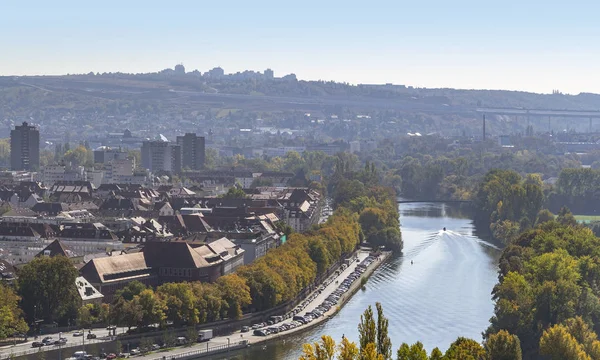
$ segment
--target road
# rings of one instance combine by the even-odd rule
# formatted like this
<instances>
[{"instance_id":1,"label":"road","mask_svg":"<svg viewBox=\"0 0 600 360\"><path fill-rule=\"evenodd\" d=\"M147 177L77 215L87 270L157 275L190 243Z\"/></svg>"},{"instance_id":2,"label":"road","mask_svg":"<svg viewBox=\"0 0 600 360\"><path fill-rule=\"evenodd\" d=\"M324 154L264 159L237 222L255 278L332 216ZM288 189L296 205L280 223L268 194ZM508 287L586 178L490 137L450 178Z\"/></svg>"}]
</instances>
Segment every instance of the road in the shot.
<instances>
[{"instance_id":1,"label":"road","mask_svg":"<svg viewBox=\"0 0 600 360\"><path fill-rule=\"evenodd\" d=\"M83 336L72 336L78 330L75 328L71 331L60 333L60 336L67 338L67 344L61 347L64 349L74 347L82 347L89 344L98 344L110 340L110 336L109 331L104 328L93 329L92 333L96 334L97 338L95 339L86 339L88 329ZM37 340L31 337L26 342L10 346L0 347L0 358L8 358L11 354L18 356L24 353L38 352L39 348L32 348L32 343L35 341L40 341L47 336L51 337L56 341L59 337L59 333L45 333L40 335ZM58 346L52 345L41 347L41 351L50 350L58 349ZM125 327L117 328L117 334L123 333L128 329Z\"/></svg>"},{"instance_id":2,"label":"road","mask_svg":"<svg viewBox=\"0 0 600 360\"><path fill-rule=\"evenodd\" d=\"M302 330L315 325L316 322L324 321L336 312L336 306L333 306L323 317L316 319L312 322L282 333L265 336L259 336L253 335L252 331L245 333L241 333L241 331L237 331L227 336L216 337L206 343L196 344L190 347L178 348L168 352L162 352L152 353L142 356L138 356L139 359L160 360L165 356L168 358L182 354L203 349L216 347L225 345L247 339L250 345L254 344ZM345 278L349 276L356 268L358 264L368 257L368 252L364 251L359 251L357 255L360 261L355 261L331 281L320 294L317 295L313 300L309 302L305 308L299 315L304 315L317 307L330 295L335 291ZM290 319L278 324L279 325L291 321ZM339 284L335 284L337 280Z\"/></svg>"}]
</instances>

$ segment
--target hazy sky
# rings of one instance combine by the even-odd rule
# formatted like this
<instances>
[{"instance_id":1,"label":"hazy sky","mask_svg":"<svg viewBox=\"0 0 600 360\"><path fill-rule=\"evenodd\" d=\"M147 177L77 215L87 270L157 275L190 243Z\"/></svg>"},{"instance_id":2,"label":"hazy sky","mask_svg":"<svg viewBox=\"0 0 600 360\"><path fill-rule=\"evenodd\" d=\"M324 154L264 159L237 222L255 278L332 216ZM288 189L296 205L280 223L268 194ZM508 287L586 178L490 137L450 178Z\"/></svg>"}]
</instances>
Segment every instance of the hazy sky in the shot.
<instances>
[{"instance_id":1,"label":"hazy sky","mask_svg":"<svg viewBox=\"0 0 600 360\"><path fill-rule=\"evenodd\" d=\"M0 75L85 73L90 72L153 72L182 63L190 70L197 69L203 72L219 65L228 73L248 69L262 71L270 66L278 76L293 72L301 79L346 81L352 83L392 83L429 87L508 89L548 92L555 88L567 93L600 92L600 1L477 0L346 1L330 0L277 1L255 0L136 1L126 0L80 1L48 0L0 0Z\"/></svg>"}]
</instances>

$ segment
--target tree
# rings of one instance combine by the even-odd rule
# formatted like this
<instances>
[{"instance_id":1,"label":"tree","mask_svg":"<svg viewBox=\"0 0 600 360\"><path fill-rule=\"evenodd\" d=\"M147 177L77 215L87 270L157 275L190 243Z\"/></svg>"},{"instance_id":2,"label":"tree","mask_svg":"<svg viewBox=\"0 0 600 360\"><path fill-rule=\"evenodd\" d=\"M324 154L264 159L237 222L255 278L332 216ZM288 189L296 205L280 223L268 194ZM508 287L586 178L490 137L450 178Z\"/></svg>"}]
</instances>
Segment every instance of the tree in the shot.
<instances>
[{"instance_id":1,"label":"tree","mask_svg":"<svg viewBox=\"0 0 600 360\"><path fill-rule=\"evenodd\" d=\"M575 226L577 223L576 219L568 208L563 206L560 210L558 214L557 220L560 224L570 226Z\"/></svg>"},{"instance_id":2,"label":"tree","mask_svg":"<svg viewBox=\"0 0 600 360\"><path fill-rule=\"evenodd\" d=\"M236 185L237 186L233 186L228 189L227 193L224 194L219 196L220 198L231 199L244 199L248 197L241 187L239 187Z\"/></svg>"},{"instance_id":3,"label":"tree","mask_svg":"<svg viewBox=\"0 0 600 360\"><path fill-rule=\"evenodd\" d=\"M521 360L522 358L520 342L517 336L511 334L504 330L502 330L497 333L490 335L485 342L485 348L489 358L489 360Z\"/></svg>"},{"instance_id":4,"label":"tree","mask_svg":"<svg viewBox=\"0 0 600 360\"><path fill-rule=\"evenodd\" d=\"M158 324L163 325L166 319L165 311L167 310L164 301L157 296L150 288L142 291L138 296L137 294L131 302L141 308L142 316L140 323L141 326L148 326L154 324Z\"/></svg>"},{"instance_id":5,"label":"tree","mask_svg":"<svg viewBox=\"0 0 600 360\"><path fill-rule=\"evenodd\" d=\"M0 340L4 339L18 333L25 333L28 331L28 327L23 318L23 314L21 310L18 306L20 299L10 287L0 282Z\"/></svg>"},{"instance_id":6,"label":"tree","mask_svg":"<svg viewBox=\"0 0 600 360\"><path fill-rule=\"evenodd\" d=\"M188 340L186 346L192 346L198 337L198 333L194 327L188 327L186 331L186 337Z\"/></svg>"},{"instance_id":7,"label":"tree","mask_svg":"<svg viewBox=\"0 0 600 360\"><path fill-rule=\"evenodd\" d=\"M377 352L382 355L386 359L391 359L392 350L392 346L391 341L388 334L388 327L389 323L388 319L384 316L383 311L382 305L378 302L376 303L377 315Z\"/></svg>"},{"instance_id":8,"label":"tree","mask_svg":"<svg viewBox=\"0 0 600 360\"><path fill-rule=\"evenodd\" d=\"M133 281L128 283L124 288L120 289L115 292L115 301L118 301L121 297L128 301L133 300L134 296L139 295L142 291L146 289L146 286L142 283L138 281Z\"/></svg>"},{"instance_id":9,"label":"tree","mask_svg":"<svg viewBox=\"0 0 600 360\"><path fill-rule=\"evenodd\" d=\"M193 325L199 323L199 312L195 305L196 303L196 298L192 290L191 283L170 283L164 284L158 287L156 293L164 302L167 308L166 313L167 319L173 321L176 326L186 323Z\"/></svg>"},{"instance_id":10,"label":"tree","mask_svg":"<svg viewBox=\"0 0 600 360\"><path fill-rule=\"evenodd\" d=\"M79 274L69 259L63 256L55 257L37 257L22 268L19 275L18 284L18 290L23 308L30 322L36 319L43 319L47 321L57 321L65 323L68 316L76 314L79 298L74 282Z\"/></svg>"},{"instance_id":11,"label":"tree","mask_svg":"<svg viewBox=\"0 0 600 360\"><path fill-rule=\"evenodd\" d=\"M228 304L227 316L231 319L240 319L243 313L241 310L251 304L252 300L250 293L250 289L247 284L246 280L236 274L231 274L220 277L217 281L217 285L219 285L223 298Z\"/></svg>"},{"instance_id":12,"label":"tree","mask_svg":"<svg viewBox=\"0 0 600 360\"><path fill-rule=\"evenodd\" d=\"M139 345L141 353L146 353L150 351L153 343L151 339L144 337L143 336L140 340L140 345Z\"/></svg>"},{"instance_id":13,"label":"tree","mask_svg":"<svg viewBox=\"0 0 600 360\"><path fill-rule=\"evenodd\" d=\"M541 355L549 356L552 360L591 360L591 358L584 350L583 346L569 333L567 328L563 325L557 324L546 330L541 337L539 346Z\"/></svg>"},{"instance_id":14,"label":"tree","mask_svg":"<svg viewBox=\"0 0 600 360\"><path fill-rule=\"evenodd\" d=\"M88 328L95 322L91 312L92 312L93 304L87 304L82 306L78 309L77 318L77 325L81 328Z\"/></svg>"},{"instance_id":15,"label":"tree","mask_svg":"<svg viewBox=\"0 0 600 360\"><path fill-rule=\"evenodd\" d=\"M383 355L377 353L376 345L373 343L368 343L365 348L361 350L359 359L362 360L385 360Z\"/></svg>"},{"instance_id":16,"label":"tree","mask_svg":"<svg viewBox=\"0 0 600 360\"><path fill-rule=\"evenodd\" d=\"M429 358L431 360L441 360L443 359L443 355L441 351L437 347L432 350L432 351Z\"/></svg>"},{"instance_id":17,"label":"tree","mask_svg":"<svg viewBox=\"0 0 600 360\"><path fill-rule=\"evenodd\" d=\"M308 344L304 344L303 349L303 354L300 358L300 360L333 360L335 355L336 351L335 341L329 336L323 335L320 341L313 344L315 345Z\"/></svg>"},{"instance_id":18,"label":"tree","mask_svg":"<svg viewBox=\"0 0 600 360\"><path fill-rule=\"evenodd\" d=\"M468 339L463 337L459 337L456 341L451 344L450 348L446 351L445 355L445 359L452 360L486 360L486 353L482 346L477 342L471 339Z\"/></svg>"},{"instance_id":19,"label":"tree","mask_svg":"<svg viewBox=\"0 0 600 360\"><path fill-rule=\"evenodd\" d=\"M374 344L376 353L384 359L391 359L391 355L392 351L391 346L391 341L388 335L388 320L383 314L383 309L380 303L376 303L377 315L377 322L375 322L373 312L370 305L361 316L361 320L358 327L360 348L361 355L369 344Z\"/></svg>"},{"instance_id":20,"label":"tree","mask_svg":"<svg viewBox=\"0 0 600 360\"><path fill-rule=\"evenodd\" d=\"M358 348L354 342L350 342L346 337L343 337L338 349L339 351L338 360L356 360L358 357L360 352Z\"/></svg>"},{"instance_id":21,"label":"tree","mask_svg":"<svg viewBox=\"0 0 600 360\"><path fill-rule=\"evenodd\" d=\"M370 305L364 312L361 316L360 322L358 326L360 351L363 352L363 351L369 343L376 344L376 326L373 315L373 311Z\"/></svg>"},{"instance_id":22,"label":"tree","mask_svg":"<svg viewBox=\"0 0 600 360\"><path fill-rule=\"evenodd\" d=\"M538 212L536 219L536 223L534 224L538 225L554 220L554 214L553 214L547 209L543 209Z\"/></svg>"}]
</instances>

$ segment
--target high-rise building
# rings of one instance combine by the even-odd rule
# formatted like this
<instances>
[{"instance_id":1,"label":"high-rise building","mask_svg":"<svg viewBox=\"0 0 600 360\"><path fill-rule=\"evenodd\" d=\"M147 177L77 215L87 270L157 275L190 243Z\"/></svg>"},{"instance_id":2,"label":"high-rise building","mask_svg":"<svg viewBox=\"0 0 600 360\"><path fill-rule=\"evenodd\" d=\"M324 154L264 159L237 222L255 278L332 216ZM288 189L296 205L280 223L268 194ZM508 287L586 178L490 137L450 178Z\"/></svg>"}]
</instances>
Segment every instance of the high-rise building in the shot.
<instances>
[{"instance_id":1,"label":"high-rise building","mask_svg":"<svg viewBox=\"0 0 600 360\"><path fill-rule=\"evenodd\" d=\"M181 148L181 159L182 167L193 170L198 170L204 168L205 162L205 138L198 136L194 133L187 133L183 136L178 136L176 141Z\"/></svg>"},{"instance_id":2,"label":"high-rise building","mask_svg":"<svg viewBox=\"0 0 600 360\"><path fill-rule=\"evenodd\" d=\"M35 170L39 168L39 151L40 143L39 130L34 126L29 125L26 121L20 126L16 126L14 130L11 131L11 170Z\"/></svg>"},{"instance_id":3,"label":"high-rise building","mask_svg":"<svg viewBox=\"0 0 600 360\"><path fill-rule=\"evenodd\" d=\"M142 166L152 172L162 171L172 173L180 173L182 168L181 157L181 146L162 140L152 140L150 141L144 141L141 148Z\"/></svg>"}]
</instances>

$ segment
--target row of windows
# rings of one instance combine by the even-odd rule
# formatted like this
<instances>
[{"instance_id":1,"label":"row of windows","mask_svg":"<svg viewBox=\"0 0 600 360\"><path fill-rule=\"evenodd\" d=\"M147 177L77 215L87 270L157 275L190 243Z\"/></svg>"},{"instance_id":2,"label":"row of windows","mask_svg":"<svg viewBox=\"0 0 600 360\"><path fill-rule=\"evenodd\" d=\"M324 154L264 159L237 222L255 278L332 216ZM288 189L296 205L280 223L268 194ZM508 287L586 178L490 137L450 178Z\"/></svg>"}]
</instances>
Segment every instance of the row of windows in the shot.
<instances>
[{"instance_id":1,"label":"row of windows","mask_svg":"<svg viewBox=\"0 0 600 360\"><path fill-rule=\"evenodd\" d=\"M190 279L192 276L192 269L171 268L160 268L160 275L163 276L189 277Z\"/></svg>"}]
</instances>

